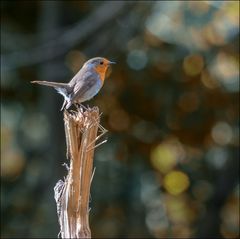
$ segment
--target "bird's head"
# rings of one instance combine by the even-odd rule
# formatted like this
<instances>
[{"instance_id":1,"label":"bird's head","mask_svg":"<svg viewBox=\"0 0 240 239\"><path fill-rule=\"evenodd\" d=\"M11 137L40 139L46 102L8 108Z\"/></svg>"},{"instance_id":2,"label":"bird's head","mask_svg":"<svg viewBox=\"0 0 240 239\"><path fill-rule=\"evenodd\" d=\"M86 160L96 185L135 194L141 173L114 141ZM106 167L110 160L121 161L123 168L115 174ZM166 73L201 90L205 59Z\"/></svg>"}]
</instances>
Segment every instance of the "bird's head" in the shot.
<instances>
[{"instance_id":1,"label":"bird's head","mask_svg":"<svg viewBox=\"0 0 240 239\"><path fill-rule=\"evenodd\" d=\"M83 67L87 67L90 71L92 69L94 70L99 74L102 81L104 81L105 77L105 74L108 68L111 64L115 64L116 63L108 60L108 59L101 57L96 57L89 60L85 63Z\"/></svg>"}]
</instances>

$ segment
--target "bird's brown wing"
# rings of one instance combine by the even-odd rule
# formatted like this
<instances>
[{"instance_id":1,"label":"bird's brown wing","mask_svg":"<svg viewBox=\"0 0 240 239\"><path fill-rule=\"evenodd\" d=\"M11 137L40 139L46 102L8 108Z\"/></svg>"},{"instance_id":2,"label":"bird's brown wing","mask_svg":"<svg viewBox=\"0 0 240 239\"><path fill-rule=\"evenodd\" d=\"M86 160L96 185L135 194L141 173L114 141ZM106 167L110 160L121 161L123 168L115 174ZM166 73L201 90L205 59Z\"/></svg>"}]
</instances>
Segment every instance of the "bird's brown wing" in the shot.
<instances>
[{"instance_id":1,"label":"bird's brown wing","mask_svg":"<svg viewBox=\"0 0 240 239\"><path fill-rule=\"evenodd\" d=\"M86 68L81 68L77 73L71 80L69 83L70 86L73 87L75 86L77 82L83 82L84 80L88 75L90 71Z\"/></svg>"},{"instance_id":2,"label":"bird's brown wing","mask_svg":"<svg viewBox=\"0 0 240 239\"><path fill-rule=\"evenodd\" d=\"M70 98L71 103L74 103L76 101L80 101L80 102L85 99L83 98L86 92L92 88L95 84L98 84L99 78L100 77L96 74L91 72L86 72L81 79L82 80L76 80L76 82L74 86L73 91L71 95L71 100Z\"/></svg>"}]
</instances>

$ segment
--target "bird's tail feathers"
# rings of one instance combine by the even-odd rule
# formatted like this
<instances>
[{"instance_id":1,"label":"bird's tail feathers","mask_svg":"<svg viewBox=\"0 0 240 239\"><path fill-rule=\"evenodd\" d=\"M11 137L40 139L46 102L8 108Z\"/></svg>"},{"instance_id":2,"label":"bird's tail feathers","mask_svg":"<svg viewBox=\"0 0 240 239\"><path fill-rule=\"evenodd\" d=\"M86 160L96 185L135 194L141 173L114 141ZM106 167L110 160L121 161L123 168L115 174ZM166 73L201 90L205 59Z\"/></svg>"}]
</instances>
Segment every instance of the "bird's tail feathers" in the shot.
<instances>
[{"instance_id":1,"label":"bird's tail feathers","mask_svg":"<svg viewBox=\"0 0 240 239\"><path fill-rule=\"evenodd\" d=\"M57 88L67 88L69 87L67 83L50 82L46 81L31 81L31 83L43 85L52 87Z\"/></svg>"},{"instance_id":2,"label":"bird's tail feathers","mask_svg":"<svg viewBox=\"0 0 240 239\"><path fill-rule=\"evenodd\" d=\"M45 81L34 81L30 82L32 83L48 86L53 87L56 91L57 89L57 92L63 96L64 96L64 101L62 106L61 111L63 110L66 104L67 104L69 108L71 104L70 101L70 99L71 87L66 83L51 82Z\"/></svg>"}]
</instances>

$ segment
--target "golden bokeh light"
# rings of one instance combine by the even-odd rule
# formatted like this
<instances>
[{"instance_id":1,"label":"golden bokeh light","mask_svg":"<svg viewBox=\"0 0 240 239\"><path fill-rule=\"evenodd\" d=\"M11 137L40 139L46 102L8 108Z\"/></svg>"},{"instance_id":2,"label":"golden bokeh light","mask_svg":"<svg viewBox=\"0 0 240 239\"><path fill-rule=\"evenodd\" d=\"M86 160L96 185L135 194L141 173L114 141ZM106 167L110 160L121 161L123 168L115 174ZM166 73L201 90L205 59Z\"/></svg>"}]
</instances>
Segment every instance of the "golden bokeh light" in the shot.
<instances>
[{"instance_id":1,"label":"golden bokeh light","mask_svg":"<svg viewBox=\"0 0 240 239\"><path fill-rule=\"evenodd\" d=\"M150 154L150 159L153 166L156 169L160 172L164 174L168 173L170 171L175 167L178 162L183 160L185 158L186 154L184 149L182 145L177 138L173 137L170 137L160 144L153 148Z\"/></svg>"},{"instance_id":2,"label":"golden bokeh light","mask_svg":"<svg viewBox=\"0 0 240 239\"><path fill-rule=\"evenodd\" d=\"M4 126L1 130L1 177L7 180L13 180L17 178L22 172L25 166L26 162L23 152L15 143L15 137L13 129L3 124Z\"/></svg>"},{"instance_id":3,"label":"golden bokeh light","mask_svg":"<svg viewBox=\"0 0 240 239\"><path fill-rule=\"evenodd\" d=\"M171 172L167 174L164 178L164 186L165 188L170 194L175 195L181 194L183 192L188 188L190 184L189 177L184 173L180 171L171 171Z\"/></svg>"},{"instance_id":4,"label":"golden bokeh light","mask_svg":"<svg viewBox=\"0 0 240 239\"><path fill-rule=\"evenodd\" d=\"M25 166L26 161L22 153L19 149L16 148L12 148L14 149L4 151L1 156L1 177L2 177L9 180L13 180L18 176L20 175L23 170Z\"/></svg>"},{"instance_id":5,"label":"golden bokeh light","mask_svg":"<svg viewBox=\"0 0 240 239\"><path fill-rule=\"evenodd\" d=\"M152 150L151 155L151 160L152 164L156 169L162 173L166 173L169 171L176 165L177 161L177 155L169 144L161 144Z\"/></svg>"}]
</instances>

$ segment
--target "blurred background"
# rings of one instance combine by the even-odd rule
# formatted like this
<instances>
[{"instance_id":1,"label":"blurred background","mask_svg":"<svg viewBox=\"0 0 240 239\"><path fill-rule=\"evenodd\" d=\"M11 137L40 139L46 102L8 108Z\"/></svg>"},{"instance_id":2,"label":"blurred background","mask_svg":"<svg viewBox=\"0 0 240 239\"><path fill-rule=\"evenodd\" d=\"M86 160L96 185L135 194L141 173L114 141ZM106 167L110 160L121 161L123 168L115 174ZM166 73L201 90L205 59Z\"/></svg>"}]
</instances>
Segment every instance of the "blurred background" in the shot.
<instances>
[{"instance_id":1,"label":"blurred background","mask_svg":"<svg viewBox=\"0 0 240 239\"><path fill-rule=\"evenodd\" d=\"M68 174L62 163L67 162L63 120L60 110L63 100L53 89L30 84L34 80L68 82L87 59L97 56L102 56L118 63L109 70L105 84L100 93L85 105L98 106L102 113L101 124L109 131L102 139L109 140L95 151L95 163L96 170L91 190L90 223L93 237L100 238L238 238L239 234L239 31L239 1L60 1L1 1L1 238L56 238L59 231L53 189L57 181Z\"/></svg>"}]
</instances>

